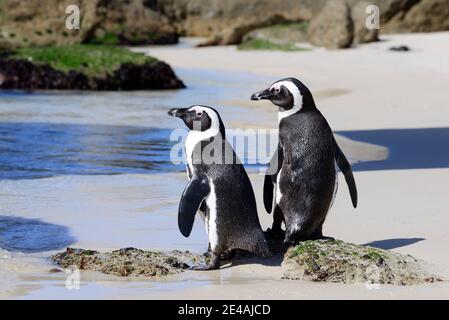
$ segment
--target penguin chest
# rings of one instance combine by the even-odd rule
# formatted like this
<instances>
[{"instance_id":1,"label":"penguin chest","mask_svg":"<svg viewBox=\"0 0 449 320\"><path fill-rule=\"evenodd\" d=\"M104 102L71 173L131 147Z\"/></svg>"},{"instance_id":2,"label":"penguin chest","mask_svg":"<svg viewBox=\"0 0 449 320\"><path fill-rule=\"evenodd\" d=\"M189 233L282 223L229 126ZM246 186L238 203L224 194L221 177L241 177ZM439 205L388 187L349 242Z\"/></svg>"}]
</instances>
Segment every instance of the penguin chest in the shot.
<instances>
[{"instance_id":1,"label":"penguin chest","mask_svg":"<svg viewBox=\"0 0 449 320\"><path fill-rule=\"evenodd\" d=\"M214 183L211 179L210 181L210 194L206 197L205 201L208 208L208 213L205 218L205 222L206 230L208 234L209 242L213 251L218 245L218 234L217 221L218 223L217 216L217 200Z\"/></svg>"},{"instance_id":2,"label":"penguin chest","mask_svg":"<svg viewBox=\"0 0 449 320\"><path fill-rule=\"evenodd\" d=\"M276 179L276 184L274 190L275 194L274 195L275 203L278 204L280 203L282 196L281 186L282 168L281 168L278 173Z\"/></svg>"},{"instance_id":3,"label":"penguin chest","mask_svg":"<svg viewBox=\"0 0 449 320\"><path fill-rule=\"evenodd\" d=\"M329 208L330 209L332 207L335 200L338 189L338 166L336 162L335 163L335 175L334 188L332 197L331 202Z\"/></svg>"}]
</instances>

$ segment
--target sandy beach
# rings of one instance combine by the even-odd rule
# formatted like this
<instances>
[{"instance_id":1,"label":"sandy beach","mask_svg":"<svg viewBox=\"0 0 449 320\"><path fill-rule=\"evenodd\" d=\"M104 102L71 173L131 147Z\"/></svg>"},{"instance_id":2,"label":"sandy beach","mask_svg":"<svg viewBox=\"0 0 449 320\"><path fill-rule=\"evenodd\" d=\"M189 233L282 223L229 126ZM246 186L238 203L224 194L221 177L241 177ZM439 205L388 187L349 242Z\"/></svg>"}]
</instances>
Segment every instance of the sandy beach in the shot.
<instances>
[{"instance_id":1,"label":"sandy beach","mask_svg":"<svg viewBox=\"0 0 449 320\"><path fill-rule=\"evenodd\" d=\"M233 72L245 73L247 76L234 97L231 86L225 96L209 91L199 103L209 104L219 109L228 128L277 128L276 110L270 103L249 101L251 93L266 87L276 80L288 76L298 77L312 90L318 107L337 134L342 148L355 165L354 174L359 193L359 207L352 209L348 190L341 174L338 195L323 227L326 234L348 242L370 245L412 255L425 261L429 267L444 278L449 279L448 231L449 221L449 72L449 32L432 33L382 36L382 41L345 50L331 51L321 49L299 52L238 51L235 46L193 48L189 45L144 47L132 49L146 52L169 63L182 76L183 70L212 70L232 79ZM0 211L0 215L16 215L26 219L41 219L47 223L68 228L59 241L71 246L102 250L133 246L144 249L176 249L203 252L207 246L204 228L198 218L190 239L182 238L176 227L176 207L186 181L185 173L127 174L104 176L74 176L54 177L35 180L0 180L0 196L6 204ZM81 290L67 290L64 285L65 275L47 273L53 266L46 259L55 250L28 254L0 252L0 277L7 279L0 298L20 298L179 299L449 299L449 282L405 287L383 285L374 290L362 285L349 285L281 280L282 268L274 260L265 264L236 262L217 271L200 272L190 271L158 280L128 280L87 272L82 274ZM270 226L272 217L265 212L262 202L263 176L254 172L249 175L257 198L259 215L264 229ZM411 52L391 52L388 47L405 44L411 48ZM192 102L181 95L170 97L170 102L187 105ZM109 123L121 122L105 111L100 118ZM197 77L207 77L208 73L196 72ZM238 116L238 109L245 110L245 117ZM170 122L167 127L174 128L180 123ZM130 121L138 121L139 113ZM221 104L232 107L220 109ZM27 196L32 202L23 201Z\"/></svg>"}]
</instances>

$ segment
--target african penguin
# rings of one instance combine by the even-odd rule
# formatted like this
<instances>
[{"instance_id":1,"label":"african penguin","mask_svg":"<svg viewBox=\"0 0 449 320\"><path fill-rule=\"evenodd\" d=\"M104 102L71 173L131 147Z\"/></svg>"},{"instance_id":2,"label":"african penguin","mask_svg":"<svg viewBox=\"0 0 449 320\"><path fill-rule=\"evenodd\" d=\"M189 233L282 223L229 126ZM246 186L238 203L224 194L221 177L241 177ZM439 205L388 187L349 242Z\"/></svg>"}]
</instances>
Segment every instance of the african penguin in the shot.
<instances>
[{"instance_id":1,"label":"african penguin","mask_svg":"<svg viewBox=\"0 0 449 320\"><path fill-rule=\"evenodd\" d=\"M178 108L170 109L168 114L182 119L189 130L185 143L185 151L189 181L181 197L178 214L178 225L181 232L185 237L189 236L193 226L195 214L198 210L204 217L212 257L211 262L204 270L219 269L221 255L239 248L266 257L270 254L258 217L254 193L246 171L225 136L225 128L217 111L211 107L194 105L188 108Z\"/></svg>"},{"instance_id":2,"label":"african penguin","mask_svg":"<svg viewBox=\"0 0 449 320\"><path fill-rule=\"evenodd\" d=\"M343 173L349 189L353 207L357 207L357 191L350 164L337 144L330 127L324 117L316 107L311 92L303 83L294 78L288 78L277 81L265 90L255 93L251 96L252 100L268 99L278 107L279 135L279 141L278 148L274 154L265 177L264 186L264 205L268 213L273 212L273 225L270 233L276 237L284 236L281 226L282 222L286 223L285 242L292 243L303 240L324 238L322 232L322 227L337 191L337 165Z\"/></svg>"}]
</instances>

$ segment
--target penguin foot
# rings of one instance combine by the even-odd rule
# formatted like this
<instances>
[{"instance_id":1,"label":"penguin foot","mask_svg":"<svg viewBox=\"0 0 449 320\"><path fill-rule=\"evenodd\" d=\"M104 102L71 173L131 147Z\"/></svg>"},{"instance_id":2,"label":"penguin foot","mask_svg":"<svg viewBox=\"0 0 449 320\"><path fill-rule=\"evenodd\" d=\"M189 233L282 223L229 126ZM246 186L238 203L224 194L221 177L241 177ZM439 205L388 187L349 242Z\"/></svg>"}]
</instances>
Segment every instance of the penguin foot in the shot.
<instances>
[{"instance_id":1,"label":"penguin foot","mask_svg":"<svg viewBox=\"0 0 449 320\"><path fill-rule=\"evenodd\" d=\"M301 241L297 240L285 239L283 242L284 245L288 247L294 246L298 244Z\"/></svg>"},{"instance_id":2,"label":"penguin foot","mask_svg":"<svg viewBox=\"0 0 449 320\"><path fill-rule=\"evenodd\" d=\"M230 250L225 253L221 254L220 258L222 259L220 260L231 260L235 255L237 250L235 249L231 249L233 250Z\"/></svg>"},{"instance_id":3,"label":"penguin foot","mask_svg":"<svg viewBox=\"0 0 449 320\"><path fill-rule=\"evenodd\" d=\"M190 268L189 269L189 270L198 271L204 271L217 270L220 268L215 266L214 266L211 264L204 266L194 266Z\"/></svg>"},{"instance_id":4,"label":"penguin foot","mask_svg":"<svg viewBox=\"0 0 449 320\"><path fill-rule=\"evenodd\" d=\"M283 240L285 237L285 231L284 231L280 228L272 228L274 229L268 228L266 232L267 235L273 240Z\"/></svg>"},{"instance_id":5,"label":"penguin foot","mask_svg":"<svg viewBox=\"0 0 449 320\"><path fill-rule=\"evenodd\" d=\"M215 255L214 253L210 253L211 255L211 260L209 264L205 266L194 266L190 268L190 270L199 271L203 271L216 270L220 268L220 256L222 255Z\"/></svg>"},{"instance_id":6,"label":"penguin foot","mask_svg":"<svg viewBox=\"0 0 449 320\"><path fill-rule=\"evenodd\" d=\"M328 236L323 236L323 235L320 237L312 240L328 240L335 241L335 238Z\"/></svg>"},{"instance_id":7,"label":"penguin foot","mask_svg":"<svg viewBox=\"0 0 449 320\"><path fill-rule=\"evenodd\" d=\"M312 233L310 239L313 240L336 240L332 237L324 236L320 227L319 229Z\"/></svg>"}]
</instances>

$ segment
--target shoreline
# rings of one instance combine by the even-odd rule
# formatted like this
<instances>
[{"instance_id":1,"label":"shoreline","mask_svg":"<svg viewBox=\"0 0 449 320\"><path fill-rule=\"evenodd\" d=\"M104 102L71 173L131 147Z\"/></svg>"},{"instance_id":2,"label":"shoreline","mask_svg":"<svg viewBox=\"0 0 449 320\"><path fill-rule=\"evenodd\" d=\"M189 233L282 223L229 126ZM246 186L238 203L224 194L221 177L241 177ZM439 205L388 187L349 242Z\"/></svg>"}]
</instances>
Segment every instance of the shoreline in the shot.
<instances>
[{"instance_id":1,"label":"shoreline","mask_svg":"<svg viewBox=\"0 0 449 320\"><path fill-rule=\"evenodd\" d=\"M389 41L366 45L360 48L331 52L323 50L295 53L273 52L237 52L234 47L190 48L160 47L138 48L166 61L176 68L196 68L259 73L271 78L277 75L297 74L308 84L313 93L344 89L345 94L316 96L318 108L322 111L334 131L394 129L449 128L449 111L446 107L449 95L444 84L449 82L449 69L434 70L434 65L439 65L438 54L448 49L449 32L433 34L391 35ZM7 190L16 192L9 200L12 204L25 194L31 194L38 200L26 210L31 217L42 215L50 223L68 225L79 241L74 246L109 249L127 246L137 243L136 247L153 249L165 242L163 236L177 234L174 209L179 199L172 194L181 194L186 182L185 173L176 173L168 184L161 183L152 175L126 175L106 177L91 176L61 177L38 181L41 187L36 194L36 182L27 182L16 189L10 181ZM355 210L351 206L348 191L341 173L339 191L324 227L324 233L349 242L364 244L374 243L397 252L411 254L425 261L447 278L449 267L446 244L449 240L447 232L447 182L449 175L449 166L418 168L360 171L354 173L360 196L360 206ZM405 287L381 286L380 290L369 290L365 286L302 282L275 278L279 271L278 267L237 263L217 271L201 272L185 272L182 276L152 281L131 281L92 274L83 274L82 290L68 292L64 286L64 275L36 273L24 277L32 280L25 287L32 287L25 298L52 297L78 298L177 299L226 298L241 299L394 299L443 299L449 297L449 283L443 283ZM196 221L191 238L176 238L170 240L177 245L206 247L205 232L202 224ZM265 230L270 224L272 217L265 213L261 197L263 175L250 174L257 201L262 226ZM241 106L266 114L266 126L276 127L276 113L269 104L253 104L249 101ZM414 50L408 53L385 52L384 47L398 43L412 44L412 49L424 48L440 37L447 40L435 42L427 51ZM59 202L50 214L46 207L47 199L63 199L68 196L70 200L71 208ZM244 90L250 93L262 89L259 81L253 84L245 82ZM369 156L383 158L386 146L382 146ZM228 128L240 125L237 118L228 121ZM155 198L153 188L161 188L159 196ZM366 149L359 156L367 156ZM343 145L347 138L339 139ZM67 190L77 190L67 195Z\"/></svg>"}]
</instances>

